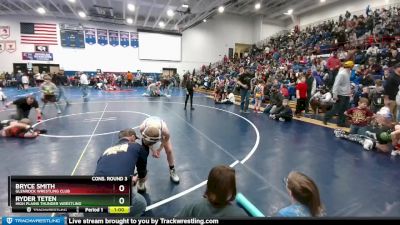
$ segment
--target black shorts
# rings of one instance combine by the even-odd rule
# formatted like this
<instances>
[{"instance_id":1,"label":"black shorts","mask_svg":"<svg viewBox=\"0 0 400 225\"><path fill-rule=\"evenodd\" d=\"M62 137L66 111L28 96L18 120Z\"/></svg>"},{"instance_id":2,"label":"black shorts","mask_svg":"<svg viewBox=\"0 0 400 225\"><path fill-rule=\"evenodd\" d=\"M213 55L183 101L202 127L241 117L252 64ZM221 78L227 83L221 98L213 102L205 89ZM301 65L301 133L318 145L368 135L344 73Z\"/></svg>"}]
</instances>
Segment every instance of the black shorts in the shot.
<instances>
[{"instance_id":1,"label":"black shorts","mask_svg":"<svg viewBox=\"0 0 400 225\"><path fill-rule=\"evenodd\" d=\"M44 95L42 101L45 103L51 102L52 103L56 102L57 100L55 95Z\"/></svg>"}]
</instances>

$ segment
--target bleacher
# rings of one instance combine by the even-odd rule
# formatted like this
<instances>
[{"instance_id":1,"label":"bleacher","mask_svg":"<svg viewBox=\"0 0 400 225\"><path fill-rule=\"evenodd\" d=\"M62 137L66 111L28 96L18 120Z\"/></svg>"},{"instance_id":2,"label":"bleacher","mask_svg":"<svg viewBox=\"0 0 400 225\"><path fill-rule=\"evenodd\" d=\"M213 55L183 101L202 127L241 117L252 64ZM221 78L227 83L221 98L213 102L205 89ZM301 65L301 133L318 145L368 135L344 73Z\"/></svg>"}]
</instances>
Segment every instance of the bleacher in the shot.
<instances>
[{"instance_id":1,"label":"bleacher","mask_svg":"<svg viewBox=\"0 0 400 225\"><path fill-rule=\"evenodd\" d=\"M321 120L311 118L303 116L299 117L301 118L295 117L293 117L294 120L301 121L329 128L334 129L339 129L339 128L348 132L351 130L348 128L339 127L335 124L333 123L329 123L326 125L323 124ZM209 98L214 99L214 92L209 90L201 89L197 88L199 89L194 90L199 93L206 94ZM240 96L236 95L235 96L235 105L236 105L240 106L241 98ZM294 112L296 108L296 102L294 101L289 101L289 105L292 109ZM254 106L250 104L249 103L249 108L254 110ZM266 108L262 107L261 106L261 110L263 110ZM252 101L251 97L250 99L250 103ZM267 116L266 119L268 119Z\"/></svg>"}]
</instances>

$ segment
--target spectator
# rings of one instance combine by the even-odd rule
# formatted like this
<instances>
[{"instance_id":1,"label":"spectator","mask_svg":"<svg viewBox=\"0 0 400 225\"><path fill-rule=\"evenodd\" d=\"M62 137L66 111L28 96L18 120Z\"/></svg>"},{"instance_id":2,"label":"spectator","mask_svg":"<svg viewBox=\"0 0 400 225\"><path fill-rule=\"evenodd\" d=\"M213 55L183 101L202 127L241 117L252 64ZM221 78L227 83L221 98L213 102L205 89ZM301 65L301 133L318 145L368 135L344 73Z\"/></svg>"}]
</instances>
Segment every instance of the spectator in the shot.
<instances>
[{"instance_id":1,"label":"spectator","mask_svg":"<svg viewBox=\"0 0 400 225\"><path fill-rule=\"evenodd\" d=\"M360 98L359 103L358 101L358 106L350 109L345 112L344 114L350 118L350 124L351 122L350 129L350 134L361 134L365 132L363 129L368 125L372 118L373 114L367 107L369 102L367 98Z\"/></svg>"},{"instance_id":2,"label":"spectator","mask_svg":"<svg viewBox=\"0 0 400 225\"><path fill-rule=\"evenodd\" d=\"M340 67L341 63L337 56L337 53L335 52L333 52L331 57L327 59L327 65L326 65L329 71L329 80L326 82L327 86L331 88L335 81L336 76Z\"/></svg>"},{"instance_id":3,"label":"spectator","mask_svg":"<svg viewBox=\"0 0 400 225\"><path fill-rule=\"evenodd\" d=\"M384 88L385 99L384 100L385 106L388 106L393 116L392 118L395 122L396 121L397 109L396 101L396 96L399 91L400 79L400 63L397 63L394 67L388 78L385 83Z\"/></svg>"},{"instance_id":4,"label":"spectator","mask_svg":"<svg viewBox=\"0 0 400 225\"><path fill-rule=\"evenodd\" d=\"M321 110L324 113L331 108L334 102L332 100L332 95L328 88L326 87L322 87L320 91L313 95L311 99L310 100L310 104L314 114L318 114L319 112L317 111Z\"/></svg>"},{"instance_id":5,"label":"spectator","mask_svg":"<svg viewBox=\"0 0 400 225\"><path fill-rule=\"evenodd\" d=\"M296 97L297 101L295 115L296 117L300 117L301 112L304 110L306 110L307 104L306 106L307 100L307 86L306 79L304 76L300 78L300 82L297 84L296 89Z\"/></svg>"},{"instance_id":6,"label":"spectator","mask_svg":"<svg viewBox=\"0 0 400 225\"><path fill-rule=\"evenodd\" d=\"M235 97L231 90L228 90L227 94L228 92L228 94L226 99L224 99L220 102L216 102L216 103L227 104L235 104Z\"/></svg>"},{"instance_id":7,"label":"spectator","mask_svg":"<svg viewBox=\"0 0 400 225\"><path fill-rule=\"evenodd\" d=\"M279 111L276 111L276 113L270 115L270 118L284 122L291 121L293 117L293 113L291 108L288 104L288 99L284 99L282 102L282 106Z\"/></svg>"},{"instance_id":8,"label":"spectator","mask_svg":"<svg viewBox=\"0 0 400 225\"><path fill-rule=\"evenodd\" d=\"M353 61L347 61L339 71L337 78L335 80L332 91L333 95L333 99L335 103L330 111L326 113L324 117L323 122L326 126L328 120L338 113L337 125L341 127L345 127L345 117L344 113L348 106L349 105L351 93L350 74L351 69L355 66Z\"/></svg>"},{"instance_id":9,"label":"spectator","mask_svg":"<svg viewBox=\"0 0 400 225\"><path fill-rule=\"evenodd\" d=\"M241 105L240 104L241 110L241 112L245 113L249 113L248 109L249 103L250 91L251 85L250 87L250 82L252 78L251 74L247 71L245 71L243 66L241 67L240 68L239 77L237 83L240 87Z\"/></svg>"},{"instance_id":10,"label":"spectator","mask_svg":"<svg viewBox=\"0 0 400 225\"><path fill-rule=\"evenodd\" d=\"M375 83L375 87L370 93L369 98L371 102L371 108L372 112L376 113L378 110L384 106L384 89L382 85L383 84L382 80L376 80Z\"/></svg>"},{"instance_id":11,"label":"spectator","mask_svg":"<svg viewBox=\"0 0 400 225\"><path fill-rule=\"evenodd\" d=\"M281 110L283 98L282 94L278 91L279 87L278 85L275 85L271 87L270 96L269 101L270 99L270 104L267 105L264 110L264 113L269 114L275 114L279 111Z\"/></svg>"},{"instance_id":12,"label":"spectator","mask_svg":"<svg viewBox=\"0 0 400 225\"><path fill-rule=\"evenodd\" d=\"M324 209L321 202L318 188L314 181L306 175L295 171L289 173L288 177L284 179L287 190L290 196L292 201L292 205L279 210L276 216L285 217L319 217L324 215Z\"/></svg>"},{"instance_id":13,"label":"spectator","mask_svg":"<svg viewBox=\"0 0 400 225\"><path fill-rule=\"evenodd\" d=\"M215 167L210 171L207 182L207 187L202 200L187 205L179 212L178 217L203 218L207 218L242 217L246 217L247 215L244 210L237 206L234 202L236 195L236 185L235 170L227 166L221 165Z\"/></svg>"}]
</instances>

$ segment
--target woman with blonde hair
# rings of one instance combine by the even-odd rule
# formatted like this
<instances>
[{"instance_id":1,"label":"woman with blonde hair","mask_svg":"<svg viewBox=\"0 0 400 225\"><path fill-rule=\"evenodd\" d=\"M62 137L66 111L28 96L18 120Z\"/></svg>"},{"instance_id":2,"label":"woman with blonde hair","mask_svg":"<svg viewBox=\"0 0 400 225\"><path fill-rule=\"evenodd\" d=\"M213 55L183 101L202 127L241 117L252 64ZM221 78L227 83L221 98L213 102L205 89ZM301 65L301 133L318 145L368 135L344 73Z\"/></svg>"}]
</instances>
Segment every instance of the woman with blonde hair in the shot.
<instances>
[{"instance_id":1,"label":"woman with blonde hair","mask_svg":"<svg viewBox=\"0 0 400 225\"><path fill-rule=\"evenodd\" d=\"M324 210L321 202L318 188L313 180L304 174L296 171L291 171L285 181L286 187L288 192L291 197L292 201L292 205L279 210L276 216L285 217L318 217L323 215Z\"/></svg>"}]
</instances>

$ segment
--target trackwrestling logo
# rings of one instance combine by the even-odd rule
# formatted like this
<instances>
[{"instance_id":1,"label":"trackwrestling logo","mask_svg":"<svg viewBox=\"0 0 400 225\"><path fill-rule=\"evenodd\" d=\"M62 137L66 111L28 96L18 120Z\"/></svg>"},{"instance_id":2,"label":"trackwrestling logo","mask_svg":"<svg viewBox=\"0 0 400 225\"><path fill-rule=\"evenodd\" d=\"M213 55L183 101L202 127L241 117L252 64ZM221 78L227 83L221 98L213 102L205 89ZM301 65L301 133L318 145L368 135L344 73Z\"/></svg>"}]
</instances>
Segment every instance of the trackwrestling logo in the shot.
<instances>
[{"instance_id":1,"label":"trackwrestling logo","mask_svg":"<svg viewBox=\"0 0 400 225\"><path fill-rule=\"evenodd\" d=\"M2 224L15 225L46 225L50 224L51 225L64 225L64 218L62 217L3 217L2 220Z\"/></svg>"}]
</instances>

